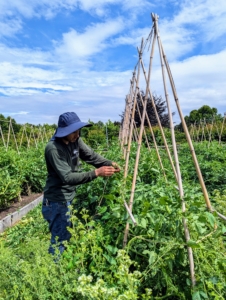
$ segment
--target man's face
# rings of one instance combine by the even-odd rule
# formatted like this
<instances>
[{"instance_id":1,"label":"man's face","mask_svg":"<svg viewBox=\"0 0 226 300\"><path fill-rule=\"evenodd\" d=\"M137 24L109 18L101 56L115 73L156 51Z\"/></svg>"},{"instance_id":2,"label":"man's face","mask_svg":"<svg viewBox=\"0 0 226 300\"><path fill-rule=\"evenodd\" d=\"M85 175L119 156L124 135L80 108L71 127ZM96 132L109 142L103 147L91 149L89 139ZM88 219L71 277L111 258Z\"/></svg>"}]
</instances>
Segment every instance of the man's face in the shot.
<instances>
[{"instance_id":1,"label":"man's face","mask_svg":"<svg viewBox=\"0 0 226 300\"><path fill-rule=\"evenodd\" d=\"M78 139L79 135L79 130L76 131L70 134L63 138L64 142L67 144L70 142L74 142Z\"/></svg>"}]
</instances>

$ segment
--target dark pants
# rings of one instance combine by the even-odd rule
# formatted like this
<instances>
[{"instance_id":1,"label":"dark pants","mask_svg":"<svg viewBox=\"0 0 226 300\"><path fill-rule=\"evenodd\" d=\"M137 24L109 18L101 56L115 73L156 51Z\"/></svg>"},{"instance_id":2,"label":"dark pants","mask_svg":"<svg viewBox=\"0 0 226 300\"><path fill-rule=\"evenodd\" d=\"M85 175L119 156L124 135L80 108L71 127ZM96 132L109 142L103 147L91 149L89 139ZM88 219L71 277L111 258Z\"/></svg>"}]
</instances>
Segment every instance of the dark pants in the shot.
<instances>
[{"instance_id":1,"label":"dark pants","mask_svg":"<svg viewBox=\"0 0 226 300\"><path fill-rule=\"evenodd\" d=\"M64 242L65 241L69 241L71 235L67 229L67 227L71 227L70 214L69 205L71 205L71 201L65 202L59 203L61 202L56 202L48 201L48 200L44 198L43 200L42 209L42 213L44 218L48 221L49 225L49 229L51 233L51 243L49 249L49 253L53 254L55 253L56 243L61 254L65 249Z\"/></svg>"}]
</instances>

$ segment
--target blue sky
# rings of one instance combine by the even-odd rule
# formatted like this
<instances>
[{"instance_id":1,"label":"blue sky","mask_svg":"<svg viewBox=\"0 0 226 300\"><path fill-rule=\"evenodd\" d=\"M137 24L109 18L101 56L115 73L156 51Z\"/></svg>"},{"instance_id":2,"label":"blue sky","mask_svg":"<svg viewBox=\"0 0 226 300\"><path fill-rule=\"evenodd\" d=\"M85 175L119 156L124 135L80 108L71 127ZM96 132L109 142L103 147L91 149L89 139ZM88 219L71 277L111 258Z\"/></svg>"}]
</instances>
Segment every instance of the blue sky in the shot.
<instances>
[{"instance_id":1,"label":"blue sky","mask_svg":"<svg viewBox=\"0 0 226 300\"><path fill-rule=\"evenodd\" d=\"M0 5L0 114L13 117L18 123L49 124L56 123L60 114L67 111L76 111L82 121L101 121L105 122L109 119L113 121L120 121L120 117L125 105L125 98L129 91L132 72L138 59L137 49L140 45L142 37L146 39L152 28L151 12L159 15L159 28L164 50L169 62L178 94L180 105L184 115L188 115L191 110L200 108L204 104L217 108L219 113L223 114L226 110L226 0L183 0L141 1L133 0L79 0L1 0ZM151 81L151 91L164 98L160 68L159 55L156 47L154 57ZM173 98L170 97L171 110L176 112L174 120L177 124L179 120ZM149 59L149 51L145 48L144 61L147 70ZM141 75L140 88L145 90L144 81Z\"/></svg>"}]
</instances>

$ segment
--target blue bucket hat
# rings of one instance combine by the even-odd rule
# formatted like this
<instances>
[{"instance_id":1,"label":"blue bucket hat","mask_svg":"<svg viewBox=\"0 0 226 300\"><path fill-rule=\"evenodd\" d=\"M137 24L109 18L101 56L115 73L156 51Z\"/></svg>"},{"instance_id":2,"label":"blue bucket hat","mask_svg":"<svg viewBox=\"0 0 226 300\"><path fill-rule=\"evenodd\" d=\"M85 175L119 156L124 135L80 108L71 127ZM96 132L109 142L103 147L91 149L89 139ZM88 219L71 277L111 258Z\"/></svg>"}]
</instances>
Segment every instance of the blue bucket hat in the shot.
<instances>
[{"instance_id":1,"label":"blue bucket hat","mask_svg":"<svg viewBox=\"0 0 226 300\"><path fill-rule=\"evenodd\" d=\"M82 128L83 127L88 127L92 126L92 124L81 122L81 121L75 112L67 112L62 114L59 117L58 123L58 127L55 132L54 137L58 137L59 138L64 137Z\"/></svg>"}]
</instances>

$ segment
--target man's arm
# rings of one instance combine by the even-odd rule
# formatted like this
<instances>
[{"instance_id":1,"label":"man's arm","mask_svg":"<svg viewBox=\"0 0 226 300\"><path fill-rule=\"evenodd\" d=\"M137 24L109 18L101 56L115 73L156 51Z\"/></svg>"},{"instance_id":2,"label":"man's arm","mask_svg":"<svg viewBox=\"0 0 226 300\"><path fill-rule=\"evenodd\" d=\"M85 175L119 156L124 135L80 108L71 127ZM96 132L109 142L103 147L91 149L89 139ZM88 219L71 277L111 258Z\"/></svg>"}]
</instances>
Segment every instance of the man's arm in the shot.
<instances>
[{"instance_id":1,"label":"man's arm","mask_svg":"<svg viewBox=\"0 0 226 300\"><path fill-rule=\"evenodd\" d=\"M79 157L84 161L89 164L93 165L94 167L99 168L103 166L112 166L112 161L107 159L102 156L98 154L92 149L87 145L85 144L81 138L80 137L78 141L79 151Z\"/></svg>"}]
</instances>

